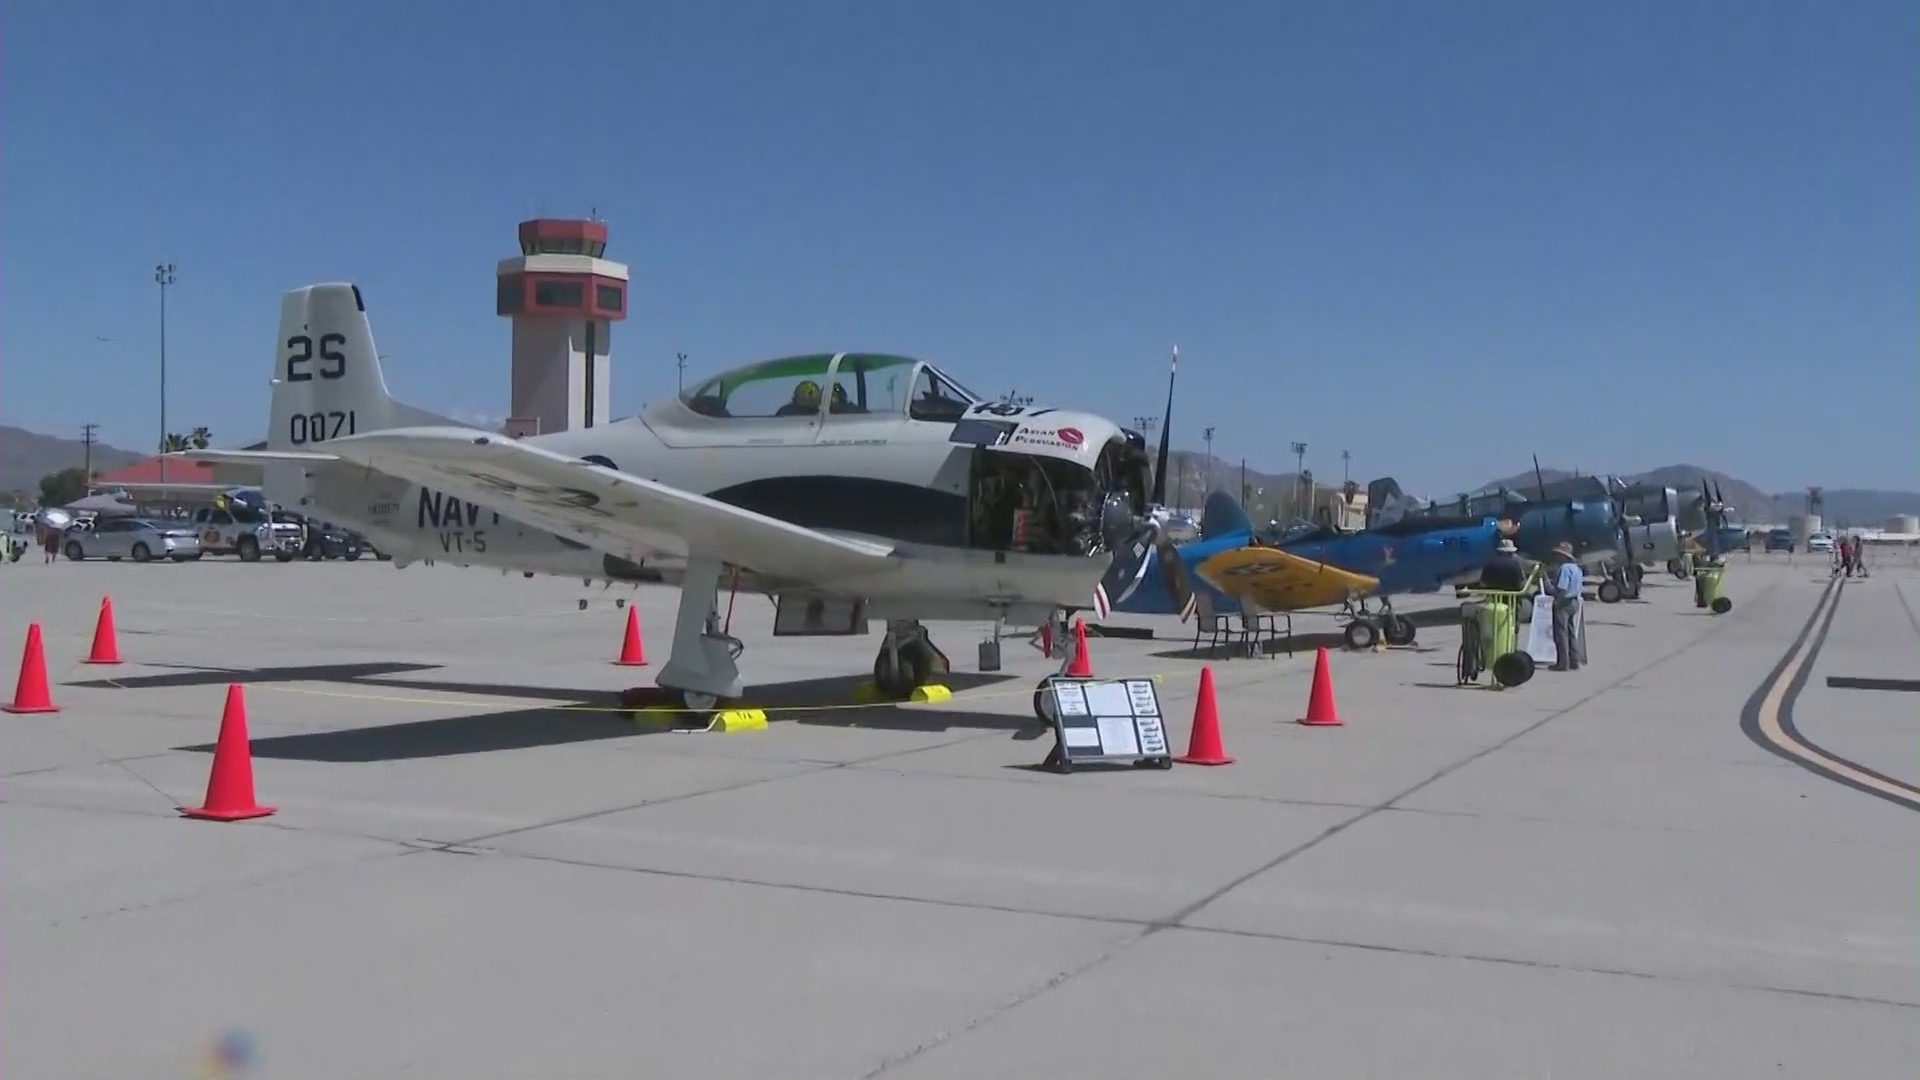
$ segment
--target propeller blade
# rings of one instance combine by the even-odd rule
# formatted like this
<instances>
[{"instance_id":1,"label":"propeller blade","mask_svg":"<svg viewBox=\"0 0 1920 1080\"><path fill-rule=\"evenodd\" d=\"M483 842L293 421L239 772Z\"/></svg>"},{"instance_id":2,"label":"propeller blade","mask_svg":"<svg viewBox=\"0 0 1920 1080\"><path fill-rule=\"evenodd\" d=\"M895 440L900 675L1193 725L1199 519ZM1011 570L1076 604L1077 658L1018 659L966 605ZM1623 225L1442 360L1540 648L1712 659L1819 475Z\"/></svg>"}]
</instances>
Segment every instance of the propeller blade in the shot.
<instances>
[{"instance_id":1,"label":"propeller blade","mask_svg":"<svg viewBox=\"0 0 1920 1080\"><path fill-rule=\"evenodd\" d=\"M1176 611L1183 612L1192 605L1194 594L1189 574L1169 533L1160 523L1147 518L1125 543L1113 548L1114 557L1100 583L1111 605L1118 607L1134 594L1150 572L1157 574Z\"/></svg>"},{"instance_id":2,"label":"propeller blade","mask_svg":"<svg viewBox=\"0 0 1920 1080\"><path fill-rule=\"evenodd\" d=\"M1165 506L1166 492L1166 475L1169 467L1171 420L1175 377L1177 373L1178 350L1176 345L1172 353L1166 404L1161 422L1161 432L1150 504L1154 506Z\"/></svg>"}]
</instances>

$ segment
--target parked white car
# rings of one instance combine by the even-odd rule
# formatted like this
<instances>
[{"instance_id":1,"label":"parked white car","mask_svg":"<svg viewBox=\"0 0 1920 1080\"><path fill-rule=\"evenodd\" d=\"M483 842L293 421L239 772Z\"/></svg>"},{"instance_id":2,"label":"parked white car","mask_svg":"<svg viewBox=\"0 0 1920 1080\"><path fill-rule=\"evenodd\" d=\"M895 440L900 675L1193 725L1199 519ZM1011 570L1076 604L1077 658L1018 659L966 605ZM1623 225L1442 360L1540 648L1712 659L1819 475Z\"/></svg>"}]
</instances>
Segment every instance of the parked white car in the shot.
<instances>
[{"instance_id":1,"label":"parked white car","mask_svg":"<svg viewBox=\"0 0 1920 1080\"><path fill-rule=\"evenodd\" d=\"M1834 541L1831 533L1823 531L1810 534L1807 541L1807 549L1809 553L1818 552L1831 552L1834 548Z\"/></svg>"}]
</instances>

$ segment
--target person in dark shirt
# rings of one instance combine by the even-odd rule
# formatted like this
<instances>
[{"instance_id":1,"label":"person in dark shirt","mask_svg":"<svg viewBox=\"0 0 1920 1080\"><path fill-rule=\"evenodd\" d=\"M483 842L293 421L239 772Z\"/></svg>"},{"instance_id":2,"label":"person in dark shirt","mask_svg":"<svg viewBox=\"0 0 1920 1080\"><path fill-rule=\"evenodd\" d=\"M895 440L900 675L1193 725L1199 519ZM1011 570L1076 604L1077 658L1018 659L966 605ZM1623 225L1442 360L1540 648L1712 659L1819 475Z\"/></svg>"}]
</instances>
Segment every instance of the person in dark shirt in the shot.
<instances>
[{"instance_id":1,"label":"person in dark shirt","mask_svg":"<svg viewBox=\"0 0 1920 1080\"><path fill-rule=\"evenodd\" d=\"M1503 538L1497 544L1495 555L1482 569L1478 586L1484 589L1517 592L1521 590L1525 582L1526 572L1523 562L1518 556L1516 547L1512 540Z\"/></svg>"}]
</instances>

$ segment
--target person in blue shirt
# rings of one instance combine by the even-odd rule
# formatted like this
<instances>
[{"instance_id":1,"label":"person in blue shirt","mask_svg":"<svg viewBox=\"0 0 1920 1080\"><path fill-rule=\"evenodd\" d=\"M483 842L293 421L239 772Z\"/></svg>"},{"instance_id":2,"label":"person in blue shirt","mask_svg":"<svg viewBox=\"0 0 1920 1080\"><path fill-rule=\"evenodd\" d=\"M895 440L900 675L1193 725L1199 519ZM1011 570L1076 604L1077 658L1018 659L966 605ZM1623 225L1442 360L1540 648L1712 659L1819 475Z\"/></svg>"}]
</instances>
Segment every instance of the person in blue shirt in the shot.
<instances>
[{"instance_id":1,"label":"person in blue shirt","mask_svg":"<svg viewBox=\"0 0 1920 1080\"><path fill-rule=\"evenodd\" d=\"M1552 637L1555 649L1555 661L1550 670L1564 671L1577 669L1580 665L1577 636L1584 581L1583 568L1574 556L1571 542L1563 541L1554 548L1553 563L1542 584L1552 598Z\"/></svg>"}]
</instances>

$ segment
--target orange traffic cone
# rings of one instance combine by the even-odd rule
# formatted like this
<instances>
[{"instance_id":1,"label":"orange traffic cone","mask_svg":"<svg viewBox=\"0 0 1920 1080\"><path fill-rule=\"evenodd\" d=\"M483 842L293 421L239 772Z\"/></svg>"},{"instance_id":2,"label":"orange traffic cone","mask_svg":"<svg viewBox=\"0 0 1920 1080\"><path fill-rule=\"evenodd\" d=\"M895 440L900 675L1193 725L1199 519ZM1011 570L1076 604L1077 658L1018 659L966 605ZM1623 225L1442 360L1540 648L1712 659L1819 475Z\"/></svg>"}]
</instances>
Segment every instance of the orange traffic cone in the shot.
<instances>
[{"instance_id":1,"label":"orange traffic cone","mask_svg":"<svg viewBox=\"0 0 1920 1080\"><path fill-rule=\"evenodd\" d=\"M189 818L231 821L267 816L275 813L277 808L258 804L255 797L250 747L242 688L237 682L229 687L203 806L177 809Z\"/></svg>"},{"instance_id":2,"label":"orange traffic cone","mask_svg":"<svg viewBox=\"0 0 1920 1080\"><path fill-rule=\"evenodd\" d=\"M88 664L116 665L122 663L118 653L114 617L110 597L103 597L90 653L82 662Z\"/></svg>"},{"instance_id":3,"label":"orange traffic cone","mask_svg":"<svg viewBox=\"0 0 1920 1080\"><path fill-rule=\"evenodd\" d=\"M1069 677L1089 678L1093 676L1085 633L1084 621L1076 618L1074 626L1074 649L1072 658L1063 674Z\"/></svg>"},{"instance_id":4,"label":"orange traffic cone","mask_svg":"<svg viewBox=\"0 0 1920 1080\"><path fill-rule=\"evenodd\" d=\"M1327 648L1321 645L1317 652L1316 664L1306 716L1300 719L1299 723L1311 726L1339 726L1343 724L1336 710Z\"/></svg>"},{"instance_id":5,"label":"orange traffic cone","mask_svg":"<svg viewBox=\"0 0 1920 1080\"><path fill-rule=\"evenodd\" d=\"M631 606L627 608L628 616L623 643L619 657L613 663L623 666L644 666L648 663L644 655L640 629L637 616L637 609Z\"/></svg>"},{"instance_id":6,"label":"orange traffic cone","mask_svg":"<svg viewBox=\"0 0 1920 1080\"><path fill-rule=\"evenodd\" d=\"M12 702L0 706L0 710L15 714L59 712L60 708L52 702L45 663L40 625L36 621L29 626L15 693Z\"/></svg>"},{"instance_id":7,"label":"orange traffic cone","mask_svg":"<svg viewBox=\"0 0 1920 1080\"><path fill-rule=\"evenodd\" d=\"M1180 763L1211 766L1231 764L1236 759L1225 753L1219 726L1213 679L1209 665L1202 668L1188 751L1174 760Z\"/></svg>"}]
</instances>

